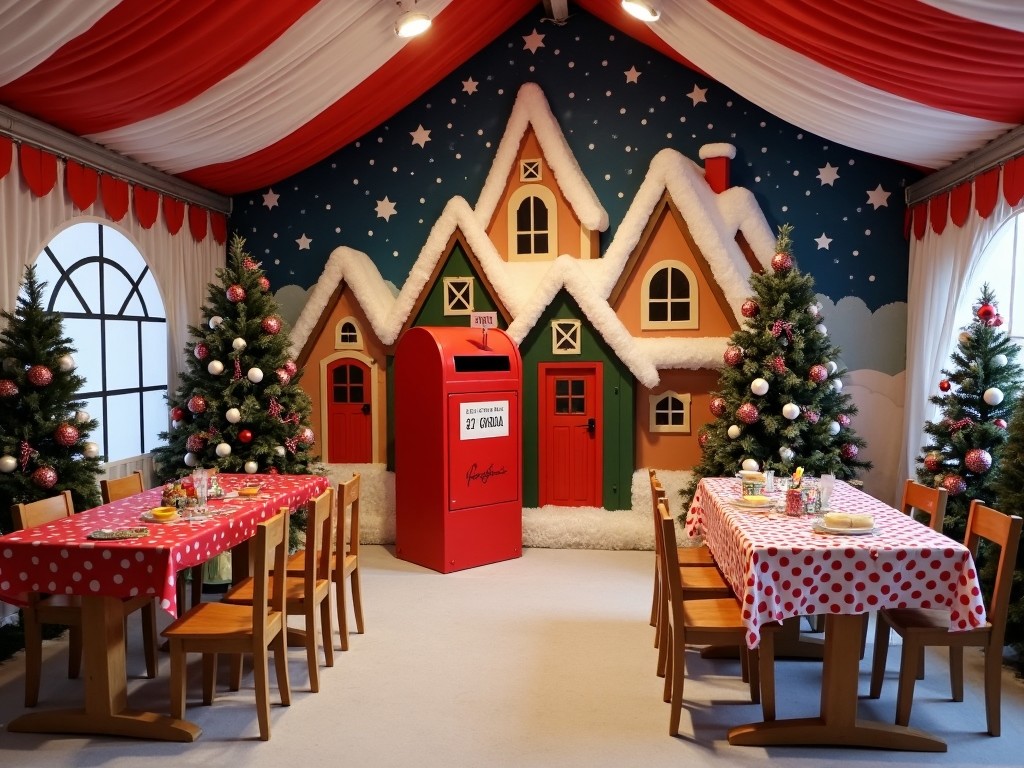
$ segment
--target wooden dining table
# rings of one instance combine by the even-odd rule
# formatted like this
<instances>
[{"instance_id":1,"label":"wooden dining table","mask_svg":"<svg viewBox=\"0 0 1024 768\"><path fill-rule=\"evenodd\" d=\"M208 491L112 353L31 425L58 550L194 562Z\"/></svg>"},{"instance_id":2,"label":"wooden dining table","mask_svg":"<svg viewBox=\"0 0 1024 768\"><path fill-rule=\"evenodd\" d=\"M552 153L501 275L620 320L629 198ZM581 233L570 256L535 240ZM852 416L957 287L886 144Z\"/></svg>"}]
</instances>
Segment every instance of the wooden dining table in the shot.
<instances>
[{"instance_id":1,"label":"wooden dining table","mask_svg":"<svg viewBox=\"0 0 1024 768\"><path fill-rule=\"evenodd\" d=\"M209 501L207 516L161 523L147 518L149 510L160 505L160 487L44 525L0 536L0 598L16 605L25 605L27 593L68 594L82 597L84 703L83 708L27 712L8 723L9 732L83 733L190 742L202 733L196 724L160 713L130 709L127 700L125 633L121 604L122 598L151 594L168 613L177 614L177 579L180 572L248 542L255 534L258 525L284 507L293 511L328 488L331 482L321 475L220 475L218 479L226 497ZM136 538L106 539L106 532L145 527L146 533ZM260 493L251 497L238 496L237 489L255 482L260 483Z\"/></svg>"},{"instance_id":2,"label":"wooden dining table","mask_svg":"<svg viewBox=\"0 0 1024 768\"><path fill-rule=\"evenodd\" d=\"M867 613L885 607L948 608L952 632L984 624L985 612L976 567L967 548L846 483L837 480L830 503L833 510L873 515L874 531L858 536L819 531L821 519L811 516L789 517L776 505L757 509L740 506L741 484L736 478L703 478L699 484L685 520L688 534L703 537L726 579L743 604L748 648L758 647L762 625L794 617L825 615L825 636L819 717L784 719L740 725L729 730L728 741L735 745L835 745L923 751L946 751L946 744L940 737L909 727L857 718L860 645Z\"/></svg>"}]
</instances>

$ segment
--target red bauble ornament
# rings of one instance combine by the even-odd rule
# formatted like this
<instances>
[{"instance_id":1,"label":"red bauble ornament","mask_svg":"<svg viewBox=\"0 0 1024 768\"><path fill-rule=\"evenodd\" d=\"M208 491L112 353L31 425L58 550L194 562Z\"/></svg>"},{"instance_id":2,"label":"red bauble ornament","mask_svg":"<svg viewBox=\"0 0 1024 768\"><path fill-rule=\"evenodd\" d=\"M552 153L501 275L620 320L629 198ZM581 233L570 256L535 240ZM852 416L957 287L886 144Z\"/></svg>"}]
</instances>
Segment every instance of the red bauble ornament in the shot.
<instances>
[{"instance_id":1,"label":"red bauble ornament","mask_svg":"<svg viewBox=\"0 0 1024 768\"><path fill-rule=\"evenodd\" d=\"M195 395L188 400L187 405L188 410L194 414L200 414L206 411L207 405L205 398L200 395Z\"/></svg>"},{"instance_id":2,"label":"red bauble ornament","mask_svg":"<svg viewBox=\"0 0 1024 768\"><path fill-rule=\"evenodd\" d=\"M741 313L744 317L751 318L755 317L761 311L759 306L752 298L744 301L741 307Z\"/></svg>"},{"instance_id":3,"label":"red bauble ornament","mask_svg":"<svg viewBox=\"0 0 1024 768\"><path fill-rule=\"evenodd\" d=\"M265 318L261 321L261 327L264 332L271 335L275 335L279 333L282 327L282 322L280 318L272 315Z\"/></svg>"},{"instance_id":4,"label":"red bauble ornament","mask_svg":"<svg viewBox=\"0 0 1024 768\"><path fill-rule=\"evenodd\" d=\"M0 398L10 398L15 397L19 394L19 390L15 382L9 379L0 380Z\"/></svg>"},{"instance_id":5,"label":"red bauble ornament","mask_svg":"<svg viewBox=\"0 0 1024 768\"><path fill-rule=\"evenodd\" d=\"M199 360L203 360L207 358L209 354L209 350L208 346L204 343L201 342L196 344L193 351L195 357Z\"/></svg>"},{"instance_id":6,"label":"red bauble ornament","mask_svg":"<svg viewBox=\"0 0 1024 768\"><path fill-rule=\"evenodd\" d=\"M808 376L811 381L818 383L820 383L826 380L828 376L828 370L824 365L816 364L809 369Z\"/></svg>"},{"instance_id":7,"label":"red bauble ornament","mask_svg":"<svg viewBox=\"0 0 1024 768\"><path fill-rule=\"evenodd\" d=\"M992 455L987 451L980 448L975 448L968 451L966 454L964 463L968 470L976 474L982 474L986 472L991 468L992 462Z\"/></svg>"},{"instance_id":8,"label":"red bauble ornament","mask_svg":"<svg viewBox=\"0 0 1024 768\"><path fill-rule=\"evenodd\" d=\"M771 364L772 368L776 374L784 374L787 369L784 358L781 356L777 356L772 359Z\"/></svg>"},{"instance_id":9,"label":"red bauble ornament","mask_svg":"<svg viewBox=\"0 0 1024 768\"><path fill-rule=\"evenodd\" d=\"M998 327L1003 324L1003 320L1001 315L997 314L996 316L989 321L989 325L994 327Z\"/></svg>"},{"instance_id":10,"label":"red bauble ornament","mask_svg":"<svg viewBox=\"0 0 1024 768\"><path fill-rule=\"evenodd\" d=\"M841 455L844 459L851 460L857 457L859 451L858 446L852 443L847 443L842 446L840 450Z\"/></svg>"},{"instance_id":11,"label":"red bauble ornament","mask_svg":"<svg viewBox=\"0 0 1024 768\"><path fill-rule=\"evenodd\" d=\"M265 292L269 291L270 287L270 282L268 278L262 275L258 280L259 285L261 289Z\"/></svg>"},{"instance_id":12,"label":"red bauble ornament","mask_svg":"<svg viewBox=\"0 0 1024 768\"><path fill-rule=\"evenodd\" d=\"M185 416L185 410L179 406L175 406L177 407L172 408L170 414L173 421L182 421Z\"/></svg>"},{"instance_id":13,"label":"red bauble ornament","mask_svg":"<svg viewBox=\"0 0 1024 768\"><path fill-rule=\"evenodd\" d=\"M698 434L698 442L701 448L705 448L710 439L709 433L703 431Z\"/></svg>"},{"instance_id":14,"label":"red bauble ornament","mask_svg":"<svg viewBox=\"0 0 1024 768\"><path fill-rule=\"evenodd\" d=\"M27 377L30 383L38 387L44 387L49 385L53 379L53 373L49 368L43 365L34 365L27 371Z\"/></svg>"},{"instance_id":15,"label":"red bauble ornament","mask_svg":"<svg viewBox=\"0 0 1024 768\"><path fill-rule=\"evenodd\" d=\"M993 420L993 424L997 427L1001 429L1007 429L1007 423L1003 418L998 418Z\"/></svg>"},{"instance_id":16,"label":"red bauble ornament","mask_svg":"<svg viewBox=\"0 0 1024 768\"><path fill-rule=\"evenodd\" d=\"M279 470L275 467L271 467L267 469L267 473L272 475L276 475L279 474Z\"/></svg>"},{"instance_id":17,"label":"red bauble ornament","mask_svg":"<svg viewBox=\"0 0 1024 768\"><path fill-rule=\"evenodd\" d=\"M818 412L811 410L805 410L804 413L804 417L808 422L812 424L816 424L820 419L820 415Z\"/></svg>"},{"instance_id":18,"label":"red bauble ornament","mask_svg":"<svg viewBox=\"0 0 1024 768\"><path fill-rule=\"evenodd\" d=\"M840 413L836 418L836 420L842 427L846 428L850 426L851 422L850 416L844 413Z\"/></svg>"},{"instance_id":19,"label":"red bauble ornament","mask_svg":"<svg viewBox=\"0 0 1024 768\"><path fill-rule=\"evenodd\" d=\"M726 411L726 407L727 407L725 398L719 396L715 396L711 398L709 406L711 411L714 416L719 417L723 415Z\"/></svg>"},{"instance_id":20,"label":"red bauble ornament","mask_svg":"<svg viewBox=\"0 0 1024 768\"><path fill-rule=\"evenodd\" d=\"M983 321L988 321L992 319L996 316L996 308L991 304L986 303L981 305L977 310L977 317Z\"/></svg>"},{"instance_id":21,"label":"red bauble ornament","mask_svg":"<svg viewBox=\"0 0 1024 768\"><path fill-rule=\"evenodd\" d=\"M77 428L70 424L64 423L58 426L54 433L54 439L60 445L66 447L70 447L76 444L79 438L79 432Z\"/></svg>"},{"instance_id":22,"label":"red bauble ornament","mask_svg":"<svg viewBox=\"0 0 1024 768\"><path fill-rule=\"evenodd\" d=\"M940 453L936 452L930 452L925 457L923 462L926 469L933 473L937 472L942 466L942 457Z\"/></svg>"},{"instance_id":23,"label":"red bauble ornament","mask_svg":"<svg viewBox=\"0 0 1024 768\"><path fill-rule=\"evenodd\" d=\"M285 362L283 367L287 371L290 376L294 376L298 370L297 364L292 360L290 359Z\"/></svg>"},{"instance_id":24,"label":"red bauble ornament","mask_svg":"<svg viewBox=\"0 0 1024 768\"><path fill-rule=\"evenodd\" d=\"M727 365L734 366L738 364L743 360L744 354L742 348L735 345L731 345L726 350L724 354L724 360Z\"/></svg>"},{"instance_id":25,"label":"red bauble ornament","mask_svg":"<svg viewBox=\"0 0 1024 768\"><path fill-rule=\"evenodd\" d=\"M253 434L249 429L244 429L238 432L238 437L239 441L245 444L247 444L251 442L253 438Z\"/></svg>"},{"instance_id":26,"label":"red bauble ornament","mask_svg":"<svg viewBox=\"0 0 1024 768\"><path fill-rule=\"evenodd\" d=\"M747 424L753 424L759 419L759 412L757 407L750 403L744 403L736 411L737 418Z\"/></svg>"},{"instance_id":27,"label":"red bauble ornament","mask_svg":"<svg viewBox=\"0 0 1024 768\"><path fill-rule=\"evenodd\" d=\"M233 284L226 289L226 296L229 301L237 303L246 299L246 292L242 286L238 284Z\"/></svg>"},{"instance_id":28,"label":"red bauble ornament","mask_svg":"<svg viewBox=\"0 0 1024 768\"><path fill-rule=\"evenodd\" d=\"M243 268L247 270L254 270L258 268L257 262L250 257L245 257L242 262Z\"/></svg>"},{"instance_id":29,"label":"red bauble ornament","mask_svg":"<svg viewBox=\"0 0 1024 768\"><path fill-rule=\"evenodd\" d=\"M189 452L196 453L203 451L207 444L207 436L200 434L192 434L187 437L186 442L186 447Z\"/></svg>"},{"instance_id":30,"label":"red bauble ornament","mask_svg":"<svg viewBox=\"0 0 1024 768\"><path fill-rule=\"evenodd\" d=\"M956 496L965 492L967 487L964 479L958 475L950 474L943 477L942 484L950 496Z\"/></svg>"},{"instance_id":31,"label":"red bauble ornament","mask_svg":"<svg viewBox=\"0 0 1024 768\"><path fill-rule=\"evenodd\" d=\"M58 479L57 473L52 467L40 467L33 471L31 478L34 484L43 489L50 489L55 485Z\"/></svg>"},{"instance_id":32,"label":"red bauble ornament","mask_svg":"<svg viewBox=\"0 0 1024 768\"><path fill-rule=\"evenodd\" d=\"M952 386L948 380L942 379L938 385L940 390L944 392L948 392Z\"/></svg>"},{"instance_id":33,"label":"red bauble ornament","mask_svg":"<svg viewBox=\"0 0 1024 768\"><path fill-rule=\"evenodd\" d=\"M300 432L298 437L299 441L307 445L311 445L315 441L315 436L312 429L309 427L304 427Z\"/></svg>"},{"instance_id":34,"label":"red bauble ornament","mask_svg":"<svg viewBox=\"0 0 1024 768\"><path fill-rule=\"evenodd\" d=\"M773 256L771 263L773 270L777 273L784 273L789 271L793 265L793 259L789 253L779 252Z\"/></svg>"},{"instance_id":35,"label":"red bauble ornament","mask_svg":"<svg viewBox=\"0 0 1024 768\"><path fill-rule=\"evenodd\" d=\"M289 384L292 378L284 368L278 368L275 372L277 377L280 384L285 385Z\"/></svg>"}]
</instances>

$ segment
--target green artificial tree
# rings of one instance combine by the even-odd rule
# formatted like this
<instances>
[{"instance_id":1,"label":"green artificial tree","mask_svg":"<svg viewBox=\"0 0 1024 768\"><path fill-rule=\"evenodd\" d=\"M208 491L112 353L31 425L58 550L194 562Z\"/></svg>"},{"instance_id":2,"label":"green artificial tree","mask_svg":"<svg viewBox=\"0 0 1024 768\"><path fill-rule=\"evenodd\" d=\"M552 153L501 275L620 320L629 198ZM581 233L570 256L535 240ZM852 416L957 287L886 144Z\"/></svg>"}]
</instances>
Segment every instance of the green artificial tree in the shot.
<instances>
[{"instance_id":1,"label":"green artificial tree","mask_svg":"<svg viewBox=\"0 0 1024 768\"><path fill-rule=\"evenodd\" d=\"M14 313L5 310L0 314L6 322L0 337L0 531L11 531L10 506L15 503L31 502L69 490L78 511L99 505L98 475L102 474L99 445L87 439L98 424L84 409L86 403L75 398L86 382L76 373L72 340L64 335L62 315L44 309L44 284L37 280L34 266L28 266Z\"/></svg>"},{"instance_id":2,"label":"green artificial tree","mask_svg":"<svg viewBox=\"0 0 1024 768\"><path fill-rule=\"evenodd\" d=\"M752 274L750 281L754 294L740 307L745 320L741 329L733 333L724 355L725 364L709 405L715 418L697 434L703 455L682 495L688 504L701 477L733 475L745 465L779 473L793 473L798 466L810 475L831 473L842 479L850 479L871 464L857 457L865 442L851 429L851 417L858 412L849 395L842 391L845 369L838 363L839 349L830 342L810 276L799 271L792 256L791 225L782 225L779 230L771 272Z\"/></svg>"},{"instance_id":3,"label":"green artificial tree","mask_svg":"<svg viewBox=\"0 0 1024 768\"><path fill-rule=\"evenodd\" d=\"M959 541L963 540L970 501L976 498L992 504L995 499L993 466L998 463L1001 450L1007 438L1007 425L1021 386L1022 368L1016 363L1020 348L1000 329L1002 322L992 289L985 283L980 299L974 306L973 320L960 333L957 346L951 356L952 367L942 370L943 379L939 383L940 394L931 396L929 401L940 408L941 419L925 423L926 443L916 460L918 481L925 485L946 488L948 495L944 525L945 534Z\"/></svg>"},{"instance_id":4,"label":"green artificial tree","mask_svg":"<svg viewBox=\"0 0 1024 768\"><path fill-rule=\"evenodd\" d=\"M218 468L221 472L308 474L316 458L309 453L315 437L308 423L312 404L298 384L302 374L290 356L290 339L262 268L245 250L245 239L236 234L230 241L227 267L216 270L218 282L208 285L208 301L202 308L203 326L189 326L191 340L186 344L187 366L174 393L168 396L172 428L160 436L167 443L153 450L157 476L163 482L188 475L194 467Z\"/></svg>"},{"instance_id":5,"label":"green artificial tree","mask_svg":"<svg viewBox=\"0 0 1024 768\"><path fill-rule=\"evenodd\" d=\"M995 493L995 506L1004 513L1024 516L1024 395L1015 402L998 465L994 467L991 485ZM1010 596L1005 642L1016 650L1019 667L1024 668L1024 541L1018 549ZM990 588L994 577L995 558L990 558L981 566L983 582Z\"/></svg>"}]
</instances>

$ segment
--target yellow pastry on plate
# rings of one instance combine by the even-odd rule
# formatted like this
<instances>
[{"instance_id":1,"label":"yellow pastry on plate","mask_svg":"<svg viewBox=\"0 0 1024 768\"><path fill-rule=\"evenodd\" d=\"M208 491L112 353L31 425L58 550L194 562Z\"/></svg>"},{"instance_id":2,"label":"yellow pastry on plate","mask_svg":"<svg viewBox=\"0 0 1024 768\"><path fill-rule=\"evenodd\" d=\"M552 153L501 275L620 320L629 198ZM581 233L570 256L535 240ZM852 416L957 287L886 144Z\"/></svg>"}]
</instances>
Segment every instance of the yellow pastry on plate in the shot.
<instances>
[{"instance_id":1,"label":"yellow pastry on plate","mask_svg":"<svg viewBox=\"0 0 1024 768\"><path fill-rule=\"evenodd\" d=\"M149 515L155 520L169 520L177 515L177 511L176 507L170 506L162 506L151 509Z\"/></svg>"}]
</instances>

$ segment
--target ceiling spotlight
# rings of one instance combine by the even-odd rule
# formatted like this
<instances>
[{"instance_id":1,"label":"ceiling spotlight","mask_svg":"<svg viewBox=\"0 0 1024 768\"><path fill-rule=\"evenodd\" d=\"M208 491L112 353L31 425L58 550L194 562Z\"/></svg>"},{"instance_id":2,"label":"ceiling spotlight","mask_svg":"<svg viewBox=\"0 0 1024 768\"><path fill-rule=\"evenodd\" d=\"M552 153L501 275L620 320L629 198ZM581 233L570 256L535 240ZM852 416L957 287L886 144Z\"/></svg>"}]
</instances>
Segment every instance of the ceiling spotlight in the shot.
<instances>
[{"instance_id":1,"label":"ceiling spotlight","mask_svg":"<svg viewBox=\"0 0 1024 768\"><path fill-rule=\"evenodd\" d=\"M644 0L622 0L621 5L628 13L636 18L646 22L650 22L657 21L660 17L660 13L651 3Z\"/></svg>"},{"instance_id":2,"label":"ceiling spotlight","mask_svg":"<svg viewBox=\"0 0 1024 768\"><path fill-rule=\"evenodd\" d=\"M403 38L409 38L417 36L427 30L431 25L431 18L424 13L413 11L404 11L397 19L395 25L395 32L398 37ZM403 2L397 2L399 9L403 8ZM415 0L412 5L415 6Z\"/></svg>"}]
</instances>

